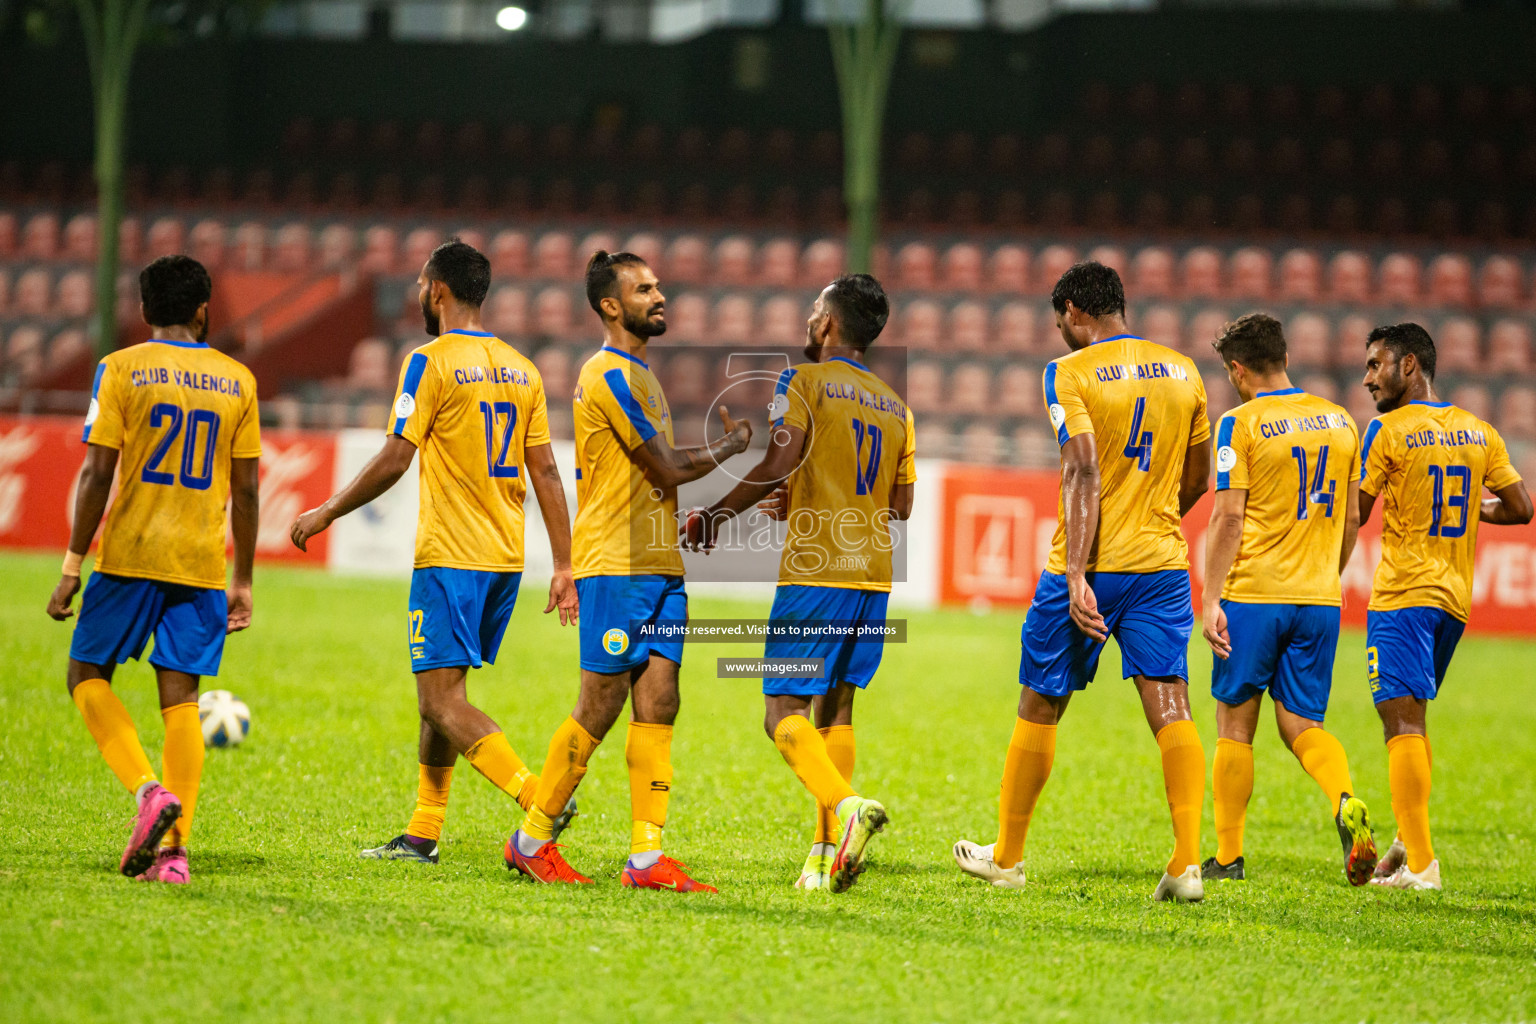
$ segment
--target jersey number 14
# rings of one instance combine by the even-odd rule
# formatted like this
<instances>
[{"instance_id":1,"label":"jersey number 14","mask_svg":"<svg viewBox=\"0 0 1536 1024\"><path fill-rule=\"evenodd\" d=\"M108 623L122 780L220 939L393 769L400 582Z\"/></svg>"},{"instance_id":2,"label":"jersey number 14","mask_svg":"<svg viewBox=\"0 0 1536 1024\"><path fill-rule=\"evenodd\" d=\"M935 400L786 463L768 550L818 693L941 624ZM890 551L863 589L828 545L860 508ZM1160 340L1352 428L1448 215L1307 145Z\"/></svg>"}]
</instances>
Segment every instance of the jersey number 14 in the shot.
<instances>
[{"instance_id":1,"label":"jersey number 14","mask_svg":"<svg viewBox=\"0 0 1536 1024\"><path fill-rule=\"evenodd\" d=\"M1325 507L1325 517L1331 518L1334 510L1337 481L1327 479L1326 470L1330 446L1322 445L1318 453L1316 467L1309 486L1308 469L1308 452L1299 446L1292 447L1292 455L1298 464L1299 482L1297 516L1298 520L1308 519L1309 504L1319 504Z\"/></svg>"}]
</instances>

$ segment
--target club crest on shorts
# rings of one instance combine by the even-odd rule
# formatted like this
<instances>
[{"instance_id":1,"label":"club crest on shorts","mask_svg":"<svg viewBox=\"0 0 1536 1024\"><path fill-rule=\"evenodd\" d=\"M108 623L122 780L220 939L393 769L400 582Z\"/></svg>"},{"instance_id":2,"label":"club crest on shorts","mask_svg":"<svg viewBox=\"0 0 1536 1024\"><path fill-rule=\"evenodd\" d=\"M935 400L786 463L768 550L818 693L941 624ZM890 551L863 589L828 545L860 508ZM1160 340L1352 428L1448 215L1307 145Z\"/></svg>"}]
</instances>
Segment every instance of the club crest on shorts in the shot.
<instances>
[{"instance_id":1,"label":"club crest on shorts","mask_svg":"<svg viewBox=\"0 0 1536 1024\"><path fill-rule=\"evenodd\" d=\"M623 654L629 646L629 638L626 632L619 628L612 628L605 632L603 639L603 648L608 653L615 656Z\"/></svg>"}]
</instances>

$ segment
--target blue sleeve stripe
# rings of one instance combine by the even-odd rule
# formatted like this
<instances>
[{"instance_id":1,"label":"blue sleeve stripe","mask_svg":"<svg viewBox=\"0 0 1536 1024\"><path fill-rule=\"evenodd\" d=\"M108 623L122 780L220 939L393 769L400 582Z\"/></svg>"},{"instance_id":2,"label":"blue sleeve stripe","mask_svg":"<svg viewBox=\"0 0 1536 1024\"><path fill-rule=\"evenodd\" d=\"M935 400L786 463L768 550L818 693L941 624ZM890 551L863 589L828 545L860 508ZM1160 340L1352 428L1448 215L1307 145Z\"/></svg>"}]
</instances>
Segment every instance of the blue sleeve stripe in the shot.
<instances>
[{"instance_id":1,"label":"blue sleeve stripe","mask_svg":"<svg viewBox=\"0 0 1536 1024\"><path fill-rule=\"evenodd\" d=\"M616 400L643 442L650 440L657 433L631 391L629 383L622 370L615 368L605 372L603 376Z\"/></svg>"},{"instance_id":2,"label":"blue sleeve stripe","mask_svg":"<svg viewBox=\"0 0 1536 1024\"><path fill-rule=\"evenodd\" d=\"M1057 365L1053 362L1046 365L1044 377L1044 387L1048 417L1053 408L1059 405L1056 388ZM1056 427L1056 438L1059 445L1064 445L1070 438L1066 428L1065 418L1062 423Z\"/></svg>"},{"instance_id":3,"label":"blue sleeve stripe","mask_svg":"<svg viewBox=\"0 0 1536 1024\"><path fill-rule=\"evenodd\" d=\"M1379 432L1381 427L1381 422L1379 418L1371 421L1368 425L1362 445L1360 478L1362 482L1366 477L1366 463L1369 456L1371 446Z\"/></svg>"},{"instance_id":4,"label":"blue sleeve stripe","mask_svg":"<svg viewBox=\"0 0 1536 1024\"><path fill-rule=\"evenodd\" d=\"M1230 446L1235 425L1235 418L1229 415L1224 417L1219 421L1217 444L1217 455L1218 469L1215 489L1219 491L1230 489L1230 470L1220 470L1221 450Z\"/></svg>"},{"instance_id":5,"label":"blue sleeve stripe","mask_svg":"<svg viewBox=\"0 0 1536 1024\"><path fill-rule=\"evenodd\" d=\"M786 395L791 381L798 371L792 367L781 372L776 383L774 393L775 405L778 398ZM781 415L773 420L772 425L776 427L782 427L785 418Z\"/></svg>"},{"instance_id":6,"label":"blue sleeve stripe","mask_svg":"<svg viewBox=\"0 0 1536 1024\"><path fill-rule=\"evenodd\" d=\"M401 393L410 395L414 402L419 385L427 364L427 356L420 352L416 352L411 355L402 387ZM390 433L401 435L410 415L396 415Z\"/></svg>"},{"instance_id":7,"label":"blue sleeve stripe","mask_svg":"<svg viewBox=\"0 0 1536 1024\"><path fill-rule=\"evenodd\" d=\"M100 388L106 366L104 360L99 362L95 372L91 393L91 401L94 403L98 401ZM82 436L82 442L88 442L93 424L93 420L88 419L83 429Z\"/></svg>"}]
</instances>

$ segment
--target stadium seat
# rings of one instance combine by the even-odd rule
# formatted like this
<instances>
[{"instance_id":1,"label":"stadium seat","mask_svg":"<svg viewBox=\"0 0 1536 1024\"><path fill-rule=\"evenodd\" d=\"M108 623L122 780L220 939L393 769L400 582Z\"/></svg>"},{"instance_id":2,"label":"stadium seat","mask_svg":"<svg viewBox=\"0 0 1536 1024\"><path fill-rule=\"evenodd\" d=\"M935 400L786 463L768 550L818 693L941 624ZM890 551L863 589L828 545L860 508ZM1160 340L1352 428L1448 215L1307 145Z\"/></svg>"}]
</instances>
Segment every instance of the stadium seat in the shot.
<instances>
[{"instance_id":1,"label":"stadium seat","mask_svg":"<svg viewBox=\"0 0 1536 1024\"><path fill-rule=\"evenodd\" d=\"M1285 329L1285 334L1290 365L1299 368L1327 368L1333 363L1333 347L1330 337L1330 323L1317 313L1303 312L1291 318Z\"/></svg>"},{"instance_id":2,"label":"stadium seat","mask_svg":"<svg viewBox=\"0 0 1536 1024\"><path fill-rule=\"evenodd\" d=\"M464 227L452 232L452 237L458 237L461 241L482 253L486 253L488 248L486 238L483 232L474 228Z\"/></svg>"},{"instance_id":3,"label":"stadium seat","mask_svg":"<svg viewBox=\"0 0 1536 1024\"><path fill-rule=\"evenodd\" d=\"M968 300L956 304L949 313L948 337L948 348L959 351L981 351L989 347L988 310L982 303Z\"/></svg>"},{"instance_id":4,"label":"stadium seat","mask_svg":"<svg viewBox=\"0 0 1536 1024\"><path fill-rule=\"evenodd\" d=\"M486 324L492 332L503 339L513 343L527 336L529 325L528 321L529 305L527 292L523 288L507 285L499 285L492 290L487 306Z\"/></svg>"},{"instance_id":5,"label":"stadium seat","mask_svg":"<svg viewBox=\"0 0 1536 1024\"><path fill-rule=\"evenodd\" d=\"M1364 254L1354 251L1343 251L1334 256L1328 266L1329 300L1340 304L1363 305L1371 301L1371 264Z\"/></svg>"},{"instance_id":6,"label":"stadium seat","mask_svg":"<svg viewBox=\"0 0 1536 1024\"><path fill-rule=\"evenodd\" d=\"M533 258L533 276L541 280L568 281L573 277L576 244L572 235L565 231L548 231L540 236L534 247ZM583 266L586 256L590 255L590 250L583 253Z\"/></svg>"},{"instance_id":7,"label":"stadium seat","mask_svg":"<svg viewBox=\"0 0 1536 1024\"><path fill-rule=\"evenodd\" d=\"M1001 417L1019 417L1040 418L1044 413L1040 371L1037 367L1012 361L999 372L994 414Z\"/></svg>"},{"instance_id":8,"label":"stadium seat","mask_svg":"<svg viewBox=\"0 0 1536 1024\"><path fill-rule=\"evenodd\" d=\"M1344 316L1335 324L1334 341L1334 364L1347 371L1358 371L1363 373L1366 340L1377 323L1373 318L1359 313L1352 313Z\"/></svg>"},{"instance_id":9,"label":"stadium seat","mask_svg":"<svg viewBox=\"0 0 1536 1024\"><path fill-rule=\"evenodd\" d=\"M942 256L940 287L947 291L975 294L982 290L984 259L981 249L973 243L961 242L950 246Z\"/></svg>"},{"instance_id":10,"label":"stadium seat","mask_svg":"<svg viewBox=\"0 0 1536 1024\"><path fill-rule=\"evenodd\" d=\"M529 240L527 234L521 231L509 229L498 232L491 241L489 256L492 266L493 279L516 280L527 277L529 270Z\"/></svg>"},{"instance_id":11,"label":"stadium seat","mask_svg":"<svg viewBox=\"0 0 1536 1024\"><path fill-rule=\"evenodd\" d=\"M569 400L574 392L574 378L571 354L566 350L558 346L546 346L537 353L533 359L542 379L545 394L551 404L569 405Z\"/></svg>"},{"instance_id":12,"label":"stadium seat","mask_svg":"<svg viewBox=\"0 0 1536 1024\"><path fill-rule=\"evenodd\" d=\"M901 310L899 328L895 335L900 343L910 349L933 350L943 346L944 311L936 301L921 299L907 303Z\"/></svg>"},{"instance_id":13,"label":"stadium seat","mask_svg":"<svg viewBox=\"0 0 1536 1024\"><path fill-rule=\"evenodd\" d=\"M191 255L212 272L221 268L225 261L227 242L227 231L224 223L218 219L209 218L198 222L192 229L188 239Z\"/></svg>"},{"instance_id":14,"label":"stadium seat","mask_svg":"<svg viewBox=\"0 0 1536 1024\"><path fill-rule=\"evenodd\" d=\"M386 224L378 224L368 227L363 234L363 253L358 267L365 272L375 274L392 274L395 269L398 246L398 236L395 228Z\"/></svg>"},{"instance_id":15,"label":"stadium seat","mask_svg":"<svg viewBox=\"0 0 1536 1024\"><path fill-rule=\"evenodd\" d=\"M764 243L759 252L758 279L762 285L777 288L795 288L800 255L798 243L792 238L780 237L771 239Z\"/></svg>"},{"instance_id":16,"label":"stadium seat","mask_svg":"<svg viewBox=\"0 0 1536 1024\"><path fill-rule=\"evenodd\" d=\"M401 245L399 261L396 267L397 272L415 276L430 258L434 250L446 239L443 233L435 227L419 227L406 234Z\"/></svg>"},{"instance_id":17,"label":"stadium seat","mask_svg":"<svg viewBox=\"0 0 1536 1024\"><path fill-rule=\"evenodd\" d=\"M1051 245L1042 250L1039 256L1036 280L1039 293L1049 295L1059 279L1077 260L1075 252L1069 247L1062 245Z\"/></svg>"},{"instance_id":18,"label":"stadium seat","mask_svg":"<svg viewBox=\"0 0 1536 1024\"><path fill-rule=\"evenodd\" d=\"M61 276L57 284L55 310L58 315L73 319L80 319L89 315L93 306L93 280L90 272L82 269L69 270Z\"/></svg>"},{"instance_id":19,"label":"stadium seat","mask_svg":"<svg viewBox=\"0 0 1536 1024\"><path fill-rule=\"evenodd\" d=\"M1470 262L1463 254L1445 253L1434 257L1429 266L1427 299L1430 304L1440 306L1466 307L1472 305L1473 293L1473 276Z\"/></svg>"},{"instance_id":20,"label":"stadium seat","mask_svg":"<svg viewBox=\"0 0 1536 1024\"><path fill-rule=\"evenodd\" d=\"M666 313L668 328L667 337L676 341L697 342L705 340L708 334L708 319L709 309L707 300L699 293L686 293L668 299Z\"/></svg>"},{"instance_id":21,"label":"stadium seat","mask_svg":"<svg viewBox=\"0 0 1536 1024\"><path fill-rule=\"evenodd\" d=\"M350 269L356 261L357 233L349 224L333 223L321 230L318 241L317 265L323 269L332 270Z\"/></svg>"},{"instance_id":22,"label":"stadium seat","mask_svg":"<svg viewBox=\"0 0 1536 1024\"><path fill-rule=\"evenodd\" d=\"M1086 258L1100 263L1115 270L1123 279L1127 272L1127 254L1121 247L1110 245L1101 245L1094 248L1087 254Z\"/></svg>"},{"instance_id":23,"label":"stadium seat","mask_svg":"<svg viewBox=\"0 0 1536 1024\"><path fill-rule=\"evenodd\" d=\"M1003 304L994 315L993 342L996 349L1006 352L1026 353L1034 351L1036 343L1035 321L1036 317L1035 309L1029 304L1021 301L1014 301Z\"/></svg>"},{"instance_id":24,"label":"stadium seat","mask_svg":"<svg viewBox=\"0 0 1536 1024\"><path fill-rule=\"evenodd\" d=\"M1264 302L1269 300L1271 293L1272 259L1266 250L1255 247L1245 247L1234 252L1230 261L1230 295L1236 299Z\"/></svg>"},{"instance_id":25,"label":"stadium seat","mask_svg":"<svg viewBox=\"0 0 1536 1024\"><path fill-rule=\"evenodd\" d=\"M1115 167L1115 149L1113 140L1107 135L1100 133L1087 138L1082 144L1079 151L1079 164L1082 170L1088 171L1089 176L1097 179L1108 175Z\"/></svg>"},{"instance_id":26,"label":"stadium seat","mask_svg":"<svg viewBox=\"0 0 1536 1024\"><path fill-rule=\"evenodd\" d=\"M61 258L68 261L81 262L95 261L97 245L96 222L94 215L88 214L77 214L68 221L63 229Z\"/></svg>"},{"instance_id":27,"label":"stadium seat","mask_svg":"<svg viewBox=\"0 0 1536 1024\"><path fill-rule=\"evenodd\" d=\"M1337 380L1330 375L1319 373L1313 373L1300 378L1298 385L1306 392L1331 402L1337 403L1339 399L1339 388Z\"/></svg>"},{"instance_id":28,"label":"stadium seat","mask_svg":"<svg viewBox=\"0 0 1536 1024\"><path fill-rule=\"evenodd\" d=\"M927 360L919 360L910 364L907 373L907 403L915 414L930 414L940 412L944 398L942 372L938 364Z\"/></svg>"},{"instance_id":29,"label":"stadium seat","mask_svg":"<svg viewBox=\"0 0 1536 1024\"><path fill-rule=\"evenodd\" d=\"M1188 250L1182 261L1182 296L1188 299L1220 299L1223 295L1223 286L1221 274L1222 264L1221 254L1214 248L1201 246Z\"/></svg>"},{"instance_id":30,"label":"stadium seat","mask_svg":"<svg viewBox=\"0 0 1536 1024\"><path fill-rule=\"evenodd\" d=\"M844 272L844 250L842 244L828 239L818 239L806 246L801 259L801 283L805 286L821 289Z\"/></svg>"},{"instance_id":31,"label":"stadium seat","mask_svg":"<svg viewBox=\"0 0 1536 1024\"><path fill-rule=\"evenodd\" d=\"M35 325L27 324L14 329L6 343L4 364L7 371L15 374L24 385L39 376L44 365L44 336L42 330Z\"/></svg>"},{"instance_id":32,"label":"stadium seat","mask_svg":"<svg viewBox=\"0 0 1536 1024\"><path fill-rule=\"evenodd\" d=\"M235 230L229 256L234 267L243 270L258 270L263 268L266 260L267 230L265 225L256 221L248 221L238 226Z\"/></svg>"},{"instance_id":33,"label":"stadium seat","mask_svg":"<svg viewBox=\"0 0 1536 1024\"><path fill-rule=\"evenodd\" d=\"M1486 368L1489 373L1515 373L1522 374L1531 372L1531 329L1527 322L1511 319L1502 319L1493 324L1490 330Z\"/></svg>"},{"instance_id":34,"label":"stadium seat","mask_svg":"<svg viewBox=\"0 0 1536 1024\"><path fill-rule=\"evenodd\" d=\"M1183 351L1181 317L1177 309L1164 305L1154 305L1142 312L1133 328L1145 339L1178 351Z\"/></svg>"},{"instance_id":35,"label":"stadium seat","mask_svg":"<svg viewBox=\"0 0 1536 1024\"><path fill-rule=\"evenodd\" d=\"M932 246L925 242L908 242L898 250L896 260L896 285L899 290L929 292L935 290L937 282L937 256Z\"/></svg>"},{"instance_id":36,"label":"stadium seat","mask_svg":"<svg viewBox=\"0 0 1536 1024\"><path fill-rule=\"evenodd\" d=\"M549 286L540 291L534 302L534 333L540 337L562 339L570 337L574 331L574 306L570 290L561 286Z\"/></svg>"},{"instance_id":37,"label":"stadium seat","mask_svg":"<svg viewBox=\"0 0 1536 1024\"><path fill-rule=\"evenodd\" d=\"M1406 253L1396 252L1387 255L1382 261L1378 270L1379 281L1377 299L1380 304L1399 307L1412 306L1420 301L1420 264L1416 258Z\"/></svg>"},{"instance_id":38,"label":"stadium seat","mask_svg":"<svg viewBox=\"0 0 1536 1024\"><path fill-rule=\"evenodd\" d=\"M392 346L382 338L371 337L362 339L353 348L348 359L348 372L345 383L348 387L363 390L386 391L394 387Z\"/></svg>"},{"instance_id":39,"label":"stadium seat","mask_svg":"<svg viewBox=\"0 0 1536 1024\"><path fill-rule=\"evenodd\" d=\"M79 328L67 328L54 335L47 344L44 364L47 371L51 372L62 369L73 363L87 361L91 355L91 348L85 331Z\"/></svg>"},{"instance_id":40,"label":"stadium seat","mask_svg":"<svg viewBox=\"0 0 1536 1024\"><path fill-rule=\"evenodd\" d=\"M1510 309L1520 307L1523 297L1523 273L1519 263L1507 256L1493 256L1484 262L1478 276L1478 301L1482 306L1497 309Z\"/></svg>"},{"instance_id":41,"label":"stadium seat","mask_svg":"<svg viewBox=\"0 0 1536 1024\"><path fill-rule=\"evenodd\" d=\"M684 284L703 284L707 279L708 248L703 238L695 235L679 235L668 248L664 264L663 289L669 281Z\"/></svg>"},{"instance_id":42,"label":"stadium seat","mask_svg":"<svg viewBox=\"0 0 1536 1024\"><path fill-rule=\"evenodd\" d=\"M642 232L632 236L623 243L622 249L638 256L659 273L665 246L663 239L654 233ZM586 252L586 258L590 259L590 252Z\"/></svg>"},{"instance_id":43,"label":"stadium seat","mask_svg":"<svg viewBox=\"0 0 1536 1024\"><path fill-rule=\"evenodd\" d=\"M947 410L955 415L981 415L991 411L991 375L986 364L966 361L955 366L949 379Z\"/></svg>"},{"instance_id":44,"label":"stadium seat","mask_svg":"<svg viewBox=\"0 0 1536 1024\"><path fill-rule=\"evenodd\" d=\"M14 213L0 209L0 260L9 259L17 254L18 242L18 234L17 219Z\"/></svg>"},{"instance_id":45,"label":"stadium seat","mask_svg":"<svg viewBox=\"0 0 1536 1024\"><path fill-rule=\"evenodd\" d=\"M1311 303L1317 302L1321 295L1321 265L1317 254L1308 249L1293 249L1286 252L1281 258L1279 274L1279 287L1277 297L1280 301Z\"/></svg>"},{"instance_id":46,"label":"stadium seat","mask_svg":"<svg viewBox=\"0 0 1536 1024\"><path fill-rule=\"evenodd\" d=\"M164 217L158 219L151 224L146 235L145 256L149 261L164 256L185 252L185 234L182 222L178 218Z\"/></svg>"},{"instance_id":47,"label":"stadium seat","mask_svg":"<svg viewBox=\"0 0 1536 1024\"><path fill-rule=\"evenodd\" d=\"M1195 314L1189 321L1186 334L1186 346L1183 350L1200 364L1219 364L1220 360L1213 347L1213 343L1223 327L1232 318L1225 312L1218 309L1203 309Z\"/></svg>"},{"instance_id":48,"label":"stadium seat","mask_svg":"<svg viewBox=\"0 0 1536 1024\"><path fill-rule=\"evenodd\" d=\"M311 257L311 232L308 224L301 222L286 223L276 231L271 259L272 268L279 271L290 272L303 272L308 270Z\"/></svg>"},{"instance_id":49,"label":"stadium seat","mask_svg":"<svg viewBox=\"0 0 1536 1024\"><path fill-rule=\"evenodd\" d=\"M742 235L731 235L722 239L715 247L713 280L716 285L731 287L748 287L755 284L753 265L755 252L752 240Z\"/></svg>"},{"instance_id":50,"label":"stadium seat","mask_svg":"<svg viewBox=\"0 0 1536 1024\"><path fill-rule=\"evenodd\" d=\"M20 274L14 285L11 305L13 312L26 316L42 317L50 312L52 288L52 281L48 270L41 267L33 267Z\"/></svg>"},{"instance_id":51,"label":"stadium seat","mask_svg":"<svg viewBox=\"0 0 1536 1024\"><path fill-rule=\"evenodd\" d=\"M24 259L51 261L57 258L60 240L60 226L59 217L52 213L38 213L29 218L22 230L19 255Z\"/></svg>"},{"instance_id":52,"label":"stadium seat","mask_svg":"<svg viewBox=\"0 0 1536 1024\"><path fill-rule=\"evenodd\" d=\"M793 295L781 294L768 298L759 309L760 325L758 340L765 344L793 346L805 342L807 312Z\"/></svg>"},{"instance_id":53,"label":"stadium seat","mask_svg":"<svg viewBox=\"0 0 1536 1024\"><path fill-rule=\"evenodd\" d=\"M1375 400L1365 388L1353 380L1344 390L1341 403L1363 433L1368 423L1379 414L1376 408Z\"/></svg>"},{"instance_id":54,"label":"stadium seat","mask_svg":"<svg viewBox=\"0 0 1536 1024\"><path fill-rule=\"evenodd\" d=\"M958 442L958 457L963 461L981 465L995 465L1005 461L1004 443L997 431L989 422L979 421L968 424L961 432Z\"/></svg>"},{"instance_id":55,"label":"stadium seat","mask_svg":"<svg viewBox=\"0 0 1536 1024\"><path fill-rule=\"evenodd\" d=\"M11 274L10 269L0 264L0 315L4 315L9 307L11 296Z\"/></svg>"},{"instance_id":56,"label":"stadium seat","mask_svg":"<svg viewBox=\"0 0 1536 1024\"><path fill-rule=\"evenodd\" d=\"M1172 298L1174 292L1174 258L1171 251L1161 246L1150 246L1139 251L1133 259L1131 295L1137 300Z\"/></svg>"},{"instance_id":57,"label":"stadium seat","mask_svg":"<svg viewBox=\"0 0 1536 1024\"><path fill-rule=\"evenodd\" d=\"M1449 400L1455 405L1469 412L1486 422L1492 422L1493 412L1493 400L1487 388L1479 384L1464 383L1451 390Z\"/></svg>"},{"instance_id":58,"label":"stadium seat","mask_svg":"<svg viewBox=\"0 0 1536 1024\"><path fill-rule=\"evenodd\" d=\"M1495 426L1506 439L1518 442L1536 442L1536 389L1523 385L1505 388L1498 401Z\"/></svg>"},{"instance_id":59,"label":"stadium seat","mask_svg":"<svg viewBox=\"0 0 1536 1024\"><path fill-rule=\"evenodd\" d=\"M751 343L754 339L754 328L755 310L751 297L739 294L731 294L723 297L716 302L712 318L712 329L709 340L716 344Z\"/></svg>"},{"instance_id":60,"label":"stadium seat","mask_svg":"<svg viewBox=\"0 0 1536 1024\"><path fill-rule=\"evenodd\" d=\"M1437 372L1476 372L1481 365L1480 327L1476 321L1467 317L1453 317L1442 322L1434 336L1437 353Z\"/></svg>"},{"instance_id":61,"label":"stadium seat","mask_svg":"<svg viewBox=\"0 0 1536 1024\"><path fill-rule=\"evenodd\" d=\"M1029 293L1030 259L1029 251L1019 245L1001 245L993 252L988 262L988 282L990 290L996 293L1008 295L1021 295Z\"/></svg>"}]
</instances>

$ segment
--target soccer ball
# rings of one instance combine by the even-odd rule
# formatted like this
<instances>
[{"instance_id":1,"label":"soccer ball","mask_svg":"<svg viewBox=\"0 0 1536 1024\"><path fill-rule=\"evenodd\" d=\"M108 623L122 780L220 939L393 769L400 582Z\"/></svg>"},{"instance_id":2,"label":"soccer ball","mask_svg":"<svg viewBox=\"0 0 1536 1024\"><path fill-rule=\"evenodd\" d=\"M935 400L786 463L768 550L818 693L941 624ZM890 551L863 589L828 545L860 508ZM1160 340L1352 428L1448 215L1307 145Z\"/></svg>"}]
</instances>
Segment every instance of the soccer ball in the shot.
<instances>
[{"instance_id":1,"label":"soccer ball","mask_svg":"<svg viewBox=\"0 0 1536 1024\"><path fill-rule=\"evenodd\" d=\"M247 705L227 690L217 690L204 693L199 698L199 715L205 745L211 747L227 747L239 744L247 737L250 725L250 714Z\"/></svg>"}]
</instances>

